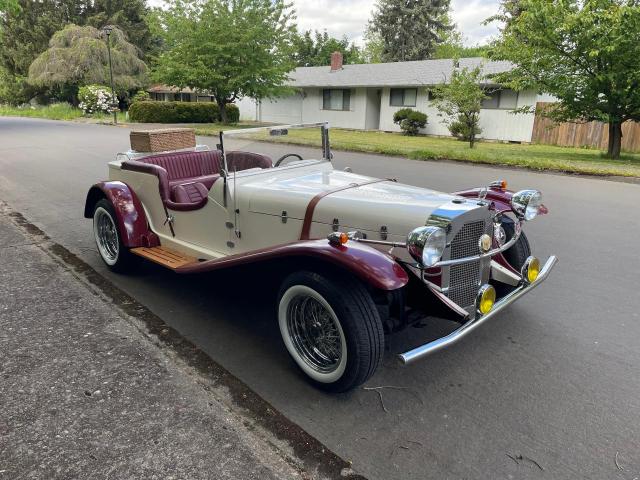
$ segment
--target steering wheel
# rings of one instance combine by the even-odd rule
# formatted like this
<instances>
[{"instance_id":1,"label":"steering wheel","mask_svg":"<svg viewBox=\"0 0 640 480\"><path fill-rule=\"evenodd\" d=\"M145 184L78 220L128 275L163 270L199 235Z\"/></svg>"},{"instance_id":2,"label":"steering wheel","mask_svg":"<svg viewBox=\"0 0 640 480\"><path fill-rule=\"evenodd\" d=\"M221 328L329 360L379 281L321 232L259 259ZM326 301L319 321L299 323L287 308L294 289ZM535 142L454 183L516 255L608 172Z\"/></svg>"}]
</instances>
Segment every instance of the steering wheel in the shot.
<instances>
[{"instance_id":1,"label":"steering wheel","mask_svg":"<svg viewBox=\"0 0 640 480\"><path fill-rule=\"evenodd\" d=\"M283 161L289 157L295 157L299 160L303 160L302 156L298 154L294 153L289 153L284 155L277 160L274 165L274 168L279 167Z\"/></svg>"}]
</instances>

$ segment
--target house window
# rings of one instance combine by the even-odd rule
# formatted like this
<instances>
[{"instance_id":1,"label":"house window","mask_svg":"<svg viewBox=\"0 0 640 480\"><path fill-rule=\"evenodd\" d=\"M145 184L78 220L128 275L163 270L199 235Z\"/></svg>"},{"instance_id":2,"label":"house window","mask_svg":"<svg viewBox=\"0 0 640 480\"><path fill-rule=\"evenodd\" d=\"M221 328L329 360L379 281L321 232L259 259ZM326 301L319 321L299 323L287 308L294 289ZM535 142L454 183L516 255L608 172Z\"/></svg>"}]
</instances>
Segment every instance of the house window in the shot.
<instances>
[{"instance_id":1,"label":"house window","mask_svg":"<svg viewBox=\"0 0 640 480\"><path fill-rule=\"evenodd\" d=\"M518 98L518 92L509 89L486 91L485 93L489 97L482 101L482 109L513 109L517 108Z\"/></svg>"},{"instance_id":2,"label":"house window","mask_svg":"<svg viewBox=\"0 0 640 480\"><path fill-rule=\"evenodd\" d=\"M181 101L186 102L190 102L191 100L191 95L188 93L181 93Z\"/></svg>"},{"instance_id":3,"label":"house window","mask_svg":"<svg viewBox=\"0 0 640 480\"><path fill-rule=\"evenodd\" d=\"M350 99L351 93L349 89L323 89L323 110L335 110L346 111L350 110Z\"/></svg>"},{"instance_id":4,"label":"house window","mask_svg":"<svg viewBox=\"0 0 640 480\"><path fill-rule=\"evenodd\" d=\"M415 107L417 98L417 89L401 89L392 88L390 91L390 106Z\"/></svg>"}]
</instances>

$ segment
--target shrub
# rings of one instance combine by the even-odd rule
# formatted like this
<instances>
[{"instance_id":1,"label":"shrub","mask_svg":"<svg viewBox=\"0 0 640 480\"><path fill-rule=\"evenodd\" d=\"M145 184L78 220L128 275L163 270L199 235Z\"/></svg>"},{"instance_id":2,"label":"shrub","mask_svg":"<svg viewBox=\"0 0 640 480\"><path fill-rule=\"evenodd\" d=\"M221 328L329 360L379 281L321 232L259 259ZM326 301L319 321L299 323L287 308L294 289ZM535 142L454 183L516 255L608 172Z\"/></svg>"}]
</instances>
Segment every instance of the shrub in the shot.
<instances>
[{"instance_id":1,"label":"shrub","mask_svg":"<svg viewBox=\"0 0 640 480\"><path fill-rule=\"evenodd\" d=\"M111 105L111 93L108 87L97 85L88 85L80 88L78 92L79 106L83 113L89 115L95 113L109 113L113 111Z\"/></svg>"},{"instance_id":2,"label":"shrub","mask_svg":"<svg viewBox=\"0 0 640 480\"><path fill-rule=\"evenodd\" d=\"M149 93L143 90L138 90L131 98L131 103L142 101L150 101L151 99Z\"/></svg>"},{"instance_id":3,"label":"shrub","mask_svg":"<svg viewBox=\"0 0 640 480\"><path fill-rule=\"evenodd\" d=\"M136 101L129 107L129 118L133 121L145 123L213 123L221 121L217 104L206 102L171 102L149 101ZM236 105L227 105L227 113L228 121L234 123L239 120L239 111Z\"/></svg>"},{"instance_id":4,"label":"shrub","mask_svg":"<svg viewBox=\"0 0 640 480\"><path fill-rule=\"evenodd\" d=\"M460 140L469 142L474 141L476 137L482 133L482 129L478 125L478 118L470 118L462 114L459 114L456 120L452 121L449 125L449 130L452 135Z\"/></svg>"},{"instance_id":5,"label":"shrub","mask_svg":"<svg viewBox=\"0 0 640 480\"><path fill-rule=\"evenodd\" d=\"M409 108L404 108L395 112L393 117L394 123L399 124L401 129L405 135L416 136L420 129L425 127L427 123L427 115L422 112L413 110Z\"/></svg>"}]
</instances>

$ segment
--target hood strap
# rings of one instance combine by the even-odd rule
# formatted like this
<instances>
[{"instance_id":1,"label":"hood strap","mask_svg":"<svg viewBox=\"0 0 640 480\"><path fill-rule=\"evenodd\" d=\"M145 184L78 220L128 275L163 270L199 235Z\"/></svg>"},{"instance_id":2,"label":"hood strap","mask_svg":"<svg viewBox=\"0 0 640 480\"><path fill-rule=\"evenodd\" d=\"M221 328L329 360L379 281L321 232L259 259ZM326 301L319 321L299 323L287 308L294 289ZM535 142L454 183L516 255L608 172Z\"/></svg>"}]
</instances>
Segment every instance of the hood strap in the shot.
<instances>
[{"instance_id":1,"label":"hood strap","mask_svg":"<svg viewBox=\"0 0 640 480\"><path fill-rule=\"evenodd\" d=\"M301 233L300 240L309 240L310 231L314 212L317 205L321 199L329 195L346 190L372 184L388 181L395 181L391 179L377 179L359 183L353 183L332 189L323 191L314 196L309 203L306 210Z\"/></svg>"}]
</instances>

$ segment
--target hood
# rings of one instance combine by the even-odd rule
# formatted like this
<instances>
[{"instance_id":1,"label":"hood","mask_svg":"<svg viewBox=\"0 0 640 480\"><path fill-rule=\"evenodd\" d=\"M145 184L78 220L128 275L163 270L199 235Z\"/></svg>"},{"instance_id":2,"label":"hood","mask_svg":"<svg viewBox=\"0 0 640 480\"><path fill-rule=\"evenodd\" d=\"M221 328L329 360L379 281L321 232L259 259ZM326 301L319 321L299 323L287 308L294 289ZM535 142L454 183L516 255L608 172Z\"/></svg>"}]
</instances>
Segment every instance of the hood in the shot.
<instances>
[{"instance_id":1,"label":"hood","mask_svg":"<svg viewBox=\"0 0 640 480\"><path fill-rule=\"evenodd\" d=\"M315 209L313 217L314 223L331 224L335 218L344 229L378 232L384 225L390 234L405 235L412 229L425 224L429 216L439 207L459 197L427 189L402 184L387 180L382 182L359 186L331 193L320 200ZM328 163L321 168L317 165L276 174L267 178L263 177L242 185L243 195L249 195L249 209L253 212L280 216L284 210L290 218L303 219L309 203L316 195L353 184L360 184L375 180L374 178L343 171L334 170Z\"/></svg>"}]
</instances>

